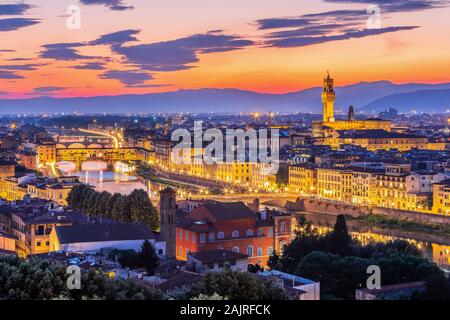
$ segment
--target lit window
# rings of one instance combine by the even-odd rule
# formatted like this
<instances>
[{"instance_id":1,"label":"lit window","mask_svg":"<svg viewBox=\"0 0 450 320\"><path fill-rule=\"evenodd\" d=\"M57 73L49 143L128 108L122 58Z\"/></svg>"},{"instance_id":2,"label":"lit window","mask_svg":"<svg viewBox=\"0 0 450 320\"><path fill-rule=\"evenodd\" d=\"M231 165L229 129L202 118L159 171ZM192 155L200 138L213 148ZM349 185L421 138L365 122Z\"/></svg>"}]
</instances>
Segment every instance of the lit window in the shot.
<instances>
[{"instance_id":1,"label":"lit window","mask_svg":"<svg viewBox=\"0 0 450 320\"><path fill-rule=\"evenodd\" d=\"M241 252L240 251L239 247L233 247L232 252L237 253Z\"/></svg>"},{"instance_id":2,"label":"lit window","mask_svg":"<svg viewBox=\"0 0 450 320\"><path fill-rule=\"evenodd\" d=\"M257 250L257 256L262 256L263 254L263 249L260 247L258 247Z\"/></svg>"}]
</instances>

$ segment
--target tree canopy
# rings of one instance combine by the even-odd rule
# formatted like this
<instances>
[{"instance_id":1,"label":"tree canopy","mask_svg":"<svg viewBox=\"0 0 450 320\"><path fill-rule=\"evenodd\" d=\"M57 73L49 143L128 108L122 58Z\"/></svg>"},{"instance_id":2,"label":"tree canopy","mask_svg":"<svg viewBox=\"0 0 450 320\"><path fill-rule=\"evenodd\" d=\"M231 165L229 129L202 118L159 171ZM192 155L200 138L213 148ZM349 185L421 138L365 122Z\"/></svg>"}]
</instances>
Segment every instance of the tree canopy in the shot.
<instances>
[{"instance_id":1,"label":"tree canopy","mask_svg":"<svg viewBox=\"0 0 450 320\"><path fill-rule=\"evenodd\" d=\"M75 209L81 210L83 213L110 218L122 222L140 222L145 224L152 230L157 230L159 227L159 219L157 211L151 202L146 191L141 189L136 189L128 195L123 195L118 193L112 194L105 191L99 192L84 183L73 187L67 198L68 205Z\"/></svg>"}]
</instances>

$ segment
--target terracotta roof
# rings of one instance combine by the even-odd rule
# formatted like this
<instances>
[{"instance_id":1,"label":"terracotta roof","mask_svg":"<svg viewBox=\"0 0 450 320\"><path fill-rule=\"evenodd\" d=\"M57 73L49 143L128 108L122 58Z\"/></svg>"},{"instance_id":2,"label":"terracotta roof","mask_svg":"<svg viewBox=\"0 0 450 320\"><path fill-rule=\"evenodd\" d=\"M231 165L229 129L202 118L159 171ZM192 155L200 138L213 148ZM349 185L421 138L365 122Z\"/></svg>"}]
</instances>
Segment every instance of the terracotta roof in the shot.
<instances>
[{"instance_id":1,"label":"terracotta roof","mask_svg":"<svg viewBox=\"0 0 450 320\"><path fill-rule=\"evenodd\" d=\"M236 202L222 203L218 202L216 203L206 203L199 207L199 208L203 207L219 220L230 220L247 219L256 218L255 214L242 202Z\"/></svg>"}]
</instances>

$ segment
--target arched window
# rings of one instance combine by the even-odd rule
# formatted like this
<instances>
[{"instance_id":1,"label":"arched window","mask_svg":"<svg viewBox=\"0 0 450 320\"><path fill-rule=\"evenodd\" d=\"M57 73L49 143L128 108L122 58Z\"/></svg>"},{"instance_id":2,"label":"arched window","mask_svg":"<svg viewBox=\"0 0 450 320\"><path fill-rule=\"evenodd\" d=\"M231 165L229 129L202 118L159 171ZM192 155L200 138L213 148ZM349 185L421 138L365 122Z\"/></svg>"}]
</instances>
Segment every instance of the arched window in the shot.
<instances>
[{"instance_id":1,"label":"arched window","mask_svg":"<svg viewBox=\"0 0 450 320\"><path fill-rule=\"evenodd\" d=\"M233 247L232 252L237 253L239 253L240 250L239 247Z\"/></svg>"},{"instance_id":2,"label":"arched window","mask_svg":"<svg viewBox=\"0 0 450 320\"><path fill-rule=\"evenodd\" d=\"M250 257L254 256L253 255L253 246L249 245L247 248L247 255Z\"/></svg>"},{"instance_id":3,"label":"arched window","mask_svg":"<svg viewBox=\"0 0 450 320\"><path fill-rule=\"evenodd\" d=\"M252 229L248 229L246 232L246 236L250 237L254 235L254 233Z\"/></svg>"},{"instance_id":4,"label":"arched window","mask_svg":"<svg viewBox=\"0 0 450 320\"><path fill-rule=\"evenodd\" d=\"M225 236L224 232L218 232L217 237L217 239L224 239L225 237Z\"/></svg>"},{"instance_id":5,"label":"arched window","mask_svg":"<svg viewBox=\"0 0 450 320\"><path fill-rule=\"evenodd\" d=\"M238 238L239 236L239 231L235 230L232 232L232 238Z\"/></svg>"}]
</instances>

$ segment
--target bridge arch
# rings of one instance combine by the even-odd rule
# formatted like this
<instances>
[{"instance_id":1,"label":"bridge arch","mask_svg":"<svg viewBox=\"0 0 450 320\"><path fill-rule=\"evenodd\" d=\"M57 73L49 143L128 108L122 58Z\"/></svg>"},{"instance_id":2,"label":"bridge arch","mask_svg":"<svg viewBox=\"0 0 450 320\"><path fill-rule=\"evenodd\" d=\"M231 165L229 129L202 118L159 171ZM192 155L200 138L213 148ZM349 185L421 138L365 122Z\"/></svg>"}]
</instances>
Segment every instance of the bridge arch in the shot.
<instances>
[{"instance_id":1,"label":"bridge arch","mask_svg":"<svg viewBox=\"0 0 450 320\"><path fill-rule=\"evenodd\" d=\"M100 144L93 143L91 144L90 144L86 147L89 149L101 149L104 147Z\"/></svg>"},{"instance_id":2,"label":"bridge arch","mask_svg":"<svg viewBox=\"0 0 450 320\"><path fill-rule=\"evenodd\" d=\"M69 145L68 148L69 149L84 149L87 147L84 144L80 143L73 143Z\"/></svg>"},{"instance_id":3,"label":"bridge arch","mask_svg":"<svg viewBox=\"0 0 450 320\"><path fill-rule=\"evenodd\" d=\"M56 165L57 168L64 173L72 172L76 171L77 167L75 163L68 161L59 161L61 162L57 162Z\"/></svg>"},{"instance_id":4,"label":"bridge arch","mask_svg":"<svg viewBox=\"0 0 450 320\"><path fill-rule=\"evenodd\" d=\"M104 161L98 160L94 161L87 161L82 163L81 169L84 171L106 171L108 167L108 163Z\"/></svg>"}]
</instances>

